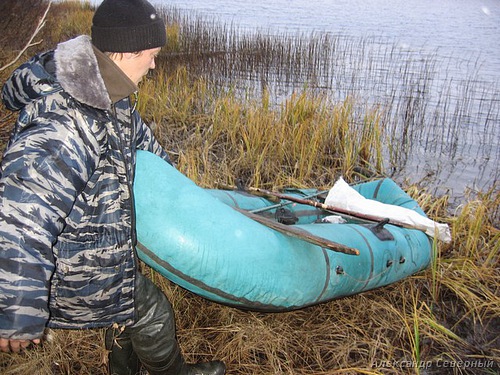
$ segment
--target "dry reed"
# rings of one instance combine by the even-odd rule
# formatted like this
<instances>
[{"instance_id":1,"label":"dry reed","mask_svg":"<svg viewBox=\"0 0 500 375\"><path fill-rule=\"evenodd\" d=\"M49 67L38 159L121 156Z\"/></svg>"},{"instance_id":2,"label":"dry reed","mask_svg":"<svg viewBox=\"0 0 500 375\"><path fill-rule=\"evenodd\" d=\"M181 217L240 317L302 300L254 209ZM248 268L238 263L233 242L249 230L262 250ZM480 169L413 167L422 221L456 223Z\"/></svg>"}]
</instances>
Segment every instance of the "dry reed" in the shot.
<instances>
[{"instance_id":1,"label":"dry reed","mask_svg":"<svg viewBox=\"0 0 500 375\"><path fill-rule=\"evenodd\" d=\"M499 223L500 194L495 188L468 199L451 214L447 196L436 198L421 187L412 186L406 188L432 218L451 223L454 241L448 245L436 244L434 261L429 269L395 284L373 291L289 313L269 314L238 310L213 303L180 288L143 265L143 271L165 291L177 313L178 338L186 358L191 361L219 358L227 362L229 374L288 374L292 375L351 374L492 374L500 371ZM217 43L198 34L201 24L183 25L169 22L169 46L153 80L147 80L142 84L139 110L147 120L156 122L155 132L182 171L202 186L213 186L220 181L231 183L237 177L254 186L327 186L340 173L354 180L383 173L383 146L389 144L394 150L406 147L388 139L382 124L387 113L375 107L360 111L354 98L348 96L333 102L320 93L304 87L284 96L276 106L267 85L260 86L259 96L231 85L222 86L199 72L205 67L214 65L218 70L221 57L227 60L223 68L236 72L238 64L251 64L241 71L245 78L261 77L257 71L279 58L272 54L264 59L260 55L269 50L269 39L263 36L240 40L231 32L214 24ZM0 373L7 375L41 374L106 374L102 330L68 331L55 330L43 346L20 355L0 354ZM49 22L53 25L71 25L44 31L44 44L30 50L26 57L35 50L54 46L55 41L87 31L92 9L72 4L54 4ZM271 48L289 56L289 62L280 73L280 79L291 80L297 72L308 71L300 57L307 53L339 51L335 41L320 38L311 43L302 38L290 43L288 39L273 43ZM422 122L419 97L407 99L404 112L408 123ZM15 118L1 106L0 132L4 141ZM14 33L7 38L20 44L8 44L14 50L23 44ZM318 58L314 63L320 69L327 69L327 63ZM6 49L0 59L1 66L10 59ZM218 51L220 44L228 45L231 53ZM36 19L36 8L22 16ZM362 49L363 45L351 44L353 54ZM205 49L211 42L215 46L207 58ZM416 130L408 126L407 141Z\"/></svg>"}]
</instances>

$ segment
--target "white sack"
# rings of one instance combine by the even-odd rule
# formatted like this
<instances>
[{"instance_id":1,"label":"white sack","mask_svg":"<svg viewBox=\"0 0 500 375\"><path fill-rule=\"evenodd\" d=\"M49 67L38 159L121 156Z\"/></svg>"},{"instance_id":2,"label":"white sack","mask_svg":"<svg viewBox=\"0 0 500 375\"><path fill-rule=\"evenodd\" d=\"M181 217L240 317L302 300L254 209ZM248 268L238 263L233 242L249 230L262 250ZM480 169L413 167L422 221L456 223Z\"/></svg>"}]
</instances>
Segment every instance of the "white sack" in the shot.
<instances>
[{"instance_id":1,"label":"white sack","mask_svg":"<svg viewBox=\"0 0 500 375\"><path fill-rule=\"evenodd\" d=\"M426 234L432 237L436 237L445 242L451 242L451 236L450 230L447 224L438 223L410 209L394 205L387 204L372 200L364 197L346 183L342 178L339 179L330 190L325 201L327 205L350 211L354 213L376 216L382 218L387 218L413 226L423 230Z\"/></svg>"}]
</instances>

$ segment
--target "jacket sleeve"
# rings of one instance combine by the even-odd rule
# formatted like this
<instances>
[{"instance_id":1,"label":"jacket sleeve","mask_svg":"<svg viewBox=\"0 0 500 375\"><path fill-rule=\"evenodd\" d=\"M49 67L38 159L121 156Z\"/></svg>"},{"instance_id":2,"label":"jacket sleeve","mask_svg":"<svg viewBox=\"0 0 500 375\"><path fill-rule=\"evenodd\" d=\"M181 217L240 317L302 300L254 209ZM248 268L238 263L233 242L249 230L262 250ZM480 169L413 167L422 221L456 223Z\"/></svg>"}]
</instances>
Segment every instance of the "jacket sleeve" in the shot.
<instances>
[{"instance_id":1,"label":"jacket sleeve","mask_svg":"<svg viewBox=\"0 0 500 375\"><path fill-rule=\"evenodd\" d=\"M2 160L0 184L0 336L4 338L31 339L41 337L49 316L48 303L50 280L54 270L55 258L52 247L65 224L65 219L75 200L76 193L82 190L88 177L88 164L91 159L81 146L82 142L71 128L72 119L49 113L27 122L25 127L12 141Z\"/></svg>"},{"instance_id":2,"label":"jacket sleeve","mask_svg":"<svg viewBox=\"0 0 500 375\"><path fill-rule=\"evenodd\" d=\"M137 148L143 150L151 152L159 156L172 165L172 162L167 153L162 147L158 141L155 137L150 127L146 125L137 112L133 112L137 119L135 119L137 126Z\"/></svg>"}]
</instances>

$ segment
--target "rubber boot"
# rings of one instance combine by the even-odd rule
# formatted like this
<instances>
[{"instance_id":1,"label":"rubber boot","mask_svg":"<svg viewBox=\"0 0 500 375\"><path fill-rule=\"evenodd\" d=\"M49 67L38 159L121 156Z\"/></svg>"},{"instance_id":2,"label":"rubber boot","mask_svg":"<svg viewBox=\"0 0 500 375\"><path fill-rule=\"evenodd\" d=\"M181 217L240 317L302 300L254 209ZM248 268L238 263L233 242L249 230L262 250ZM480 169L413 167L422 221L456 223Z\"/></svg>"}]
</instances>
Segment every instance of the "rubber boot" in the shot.
<instances>
[{"instance_id":1,"label":"rubber boot","mask_svg":"<svg viewBox=\"0 0 500 375\"><path fill-rule=\"evenodd\" d=\"M225 375L226 367L224 363L220 361L210 361L212 362L207 362L194 364L190 364L186 365L186 369L183 375Z\"/></svg>"},{"instance_id":2,"label":"rubber boot","mask_svg":"<svg viewBox=\"0 0 500 375\"><path fill-rule=\"evenodd\" d=\"M132 343L129 336L126 334L118 334L117 330L113 328L106 329L105 342L106 349L110 351L108 358L108 369L110 375L136 375L140 373L141 364L133 349Z\"/></svg>"},{"instance_id":3,"label":"rubber boot","mask_svg":"<svg viewBox=\"0 0 500 375\"><path fill-rule=\"evenodd\" d=\"M133 325L109 334L107 341L110 341L111 352L109 356L111 374L122 375L134 375L141 369L137 362L152 375L221 375L225 373L225 365L221 362L211 362L196 364L186 364L181 355L176 336L174 315L170 302L158 287L143 275L139 273L136 278L136 288L135 301L137 320Z\"/></svg>"},{"instance_id":4,"label":"rubber boot","mask_svg":"<svg viewBox=\"0 0 500 375\"><path fill-rule=\"evenodd\" d=\"M137 333L132 334L132 341L135 352L139 358L143 368L147 370L149 375L221 375L225 374L225 365L219 361L208 362L193 364L187 364L182 357L180 348L174 334L176 328L169 325L174 323L167 307L168 300L163 296L161 303L157 300L154 306L164 306L160 309L154 309L153 313L148 314L150 322ZM155 298L150 298L149 303L153 302ZM164 322L158 325L158 321ZM150 297L155 294L149 294ZM138 327L134 326L134 330Z\"/></svg>"},{"instance_id":5,"label":"rubber boot","mask_svg":"<svg viewBox=\"0 0 500 375\"><path fill-rule=\"evenodd\" d=\"M186 364L179 351L176 356L169 360L168 358L163 364L157 363L154 367L151 367L151 363L145 364L145 367L148 371L148 375L224 375L226 368L224 363L220 361L203 362L194 364Z\"/></svg>"}]
</instances>

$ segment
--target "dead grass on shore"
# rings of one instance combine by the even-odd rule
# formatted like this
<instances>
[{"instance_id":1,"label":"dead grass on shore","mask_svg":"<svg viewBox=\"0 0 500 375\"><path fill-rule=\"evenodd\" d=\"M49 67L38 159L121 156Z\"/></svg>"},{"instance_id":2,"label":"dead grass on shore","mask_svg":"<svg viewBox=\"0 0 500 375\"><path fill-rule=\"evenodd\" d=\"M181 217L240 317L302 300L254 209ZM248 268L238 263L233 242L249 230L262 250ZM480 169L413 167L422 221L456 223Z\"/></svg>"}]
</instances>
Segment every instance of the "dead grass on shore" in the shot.
<instances>
[{"instance_id":1,"label":"dead grass on shore","mask_svg":"<svg viewBox=\"0 0 500 375\"><path fill-rule=\"evenodd\" d=\"M432 219L450 223L454 240L450 245L437 244L435 260L429 269L395 284L376 290L288 313L260 313L240 310L213 303L180 288L143 265L144 272L163 289L174 306L180 345L188 361L220 359L226 362L229 374L280 374L295 375L356 374L495 374L500 372L500 223L499 216L500 196L498 188L472 196L451 214L446 197L432 197L422 187L406 188ZM333 163L340 173L350 173L354 180L359 170L368 170L375 174L381 172L378 139L376 113L368 113L364 118L369 129L361 127L357 137L350 136L349 100L334 107L338 128L330 134L329 142L341 142L331 151L313 132L307 132L308 126L325 125L330 109L308 100L307 95L289 98L288 105L274 111L261 101L258 108L252 109L252 102L244 103L230 95L213 98L201 79L178 80L185 72L181 69L170 74L158 71L159 83L145 82L141 100L143 117L157 122L156 132L166 147L174 150L173 156L183 172L202 185L209 186L218 180L244 176L249 184L279 187L286 184L319 186L327 183L326 177ZM106 374L106 357L102 330L76 331L53 330L43 345L19 355L0 353L0 373L6 375L97 375ZM90 24L92 9L76 4L53 4L46 28L38 38L44 42L29 49L21 60L25 60L36 51L53 47L57 41L85 32ZM0 14L14 17L10 10L22 3L21 13L2 30L0 67L10 61L22 47L28 34L17 34L12 23L32 24L40 12L42 0L3 0L0 4ZM16 117L0 104L0 141L3 149ZM263 139L263 130L275 125L274 142L282 147L274 148ZM325 153L323 163L306 153L313 146ZM1 84L9 73L8 69L0 73ZM169 82L177 84L175 95L168 86ZM287 131L287 123L295 132Z\"/></svg>"}]
</instances>

